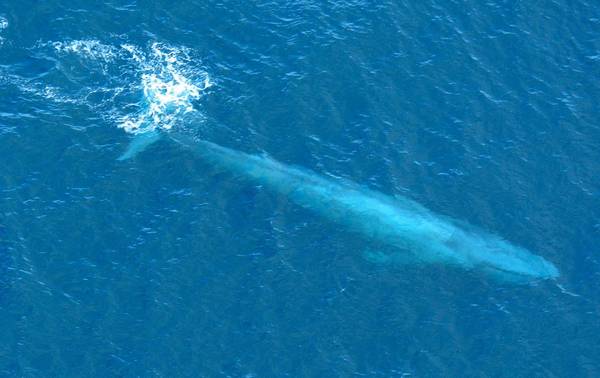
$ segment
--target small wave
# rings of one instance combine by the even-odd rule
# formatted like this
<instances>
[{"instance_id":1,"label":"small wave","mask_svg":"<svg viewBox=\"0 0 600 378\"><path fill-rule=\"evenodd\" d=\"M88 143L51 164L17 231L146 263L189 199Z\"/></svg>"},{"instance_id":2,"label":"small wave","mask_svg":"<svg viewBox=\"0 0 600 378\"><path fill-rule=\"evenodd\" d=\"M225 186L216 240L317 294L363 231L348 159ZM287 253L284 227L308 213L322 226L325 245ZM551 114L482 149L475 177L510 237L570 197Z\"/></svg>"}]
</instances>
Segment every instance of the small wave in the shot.
<instances>
[{"instance_id":1,"label":"small wave","mask_svg":"<svg viewBox=\"0 0 600 378\"><path fill-rule=\"evenodd\" d=\"M9 24L7 19L1 16L0 17L0 33L5 29L8 28ZM0 34L0 47L3 44L4 40Z\"/></svg>"},{"instance_id":2,"label":"small wave","mask_svg":"<svg viewBox=\"0 0 600 378\"><path fill-rule=\"evenodd\" d=\"M19 87L23 92L28 93L32 95L37 95L53 101L57 103L74 104L80 104L81 101L67 96L61 95L61 89L56 87L50 86L37 86L33 84L24 83Z\"/></svg>"},{"instance_id":3,"label":"small wave","mask_svg":"<svg viewBox=\"0 0 600 378\"><path fill-rule=\"evenodd\" d=\"M62 42L55 42L51 45L59 52L66 53L74 53L93 59L101 59L105 61L112 61L118 54L118 49L112 46L103 44L96 40L74 40L76 41Z\"/></svg>"}]
</instances>

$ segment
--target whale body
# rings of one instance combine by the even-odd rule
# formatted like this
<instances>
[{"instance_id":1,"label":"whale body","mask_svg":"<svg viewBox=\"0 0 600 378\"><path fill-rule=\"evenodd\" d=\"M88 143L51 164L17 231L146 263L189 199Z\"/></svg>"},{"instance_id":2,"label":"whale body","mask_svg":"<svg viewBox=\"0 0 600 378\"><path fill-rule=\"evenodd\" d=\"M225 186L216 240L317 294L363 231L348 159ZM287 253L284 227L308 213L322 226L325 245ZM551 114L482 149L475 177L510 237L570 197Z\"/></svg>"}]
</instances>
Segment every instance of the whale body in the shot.
<instances>
[{"instance_id":1,"label":"whale body","mask_svg":"<svg viewBox=\"0 0 600 378\"><path fill-rule=\"evenodd\" d=\"M552 263L522 247L513 244L495 235L462 222L436 214L406 197L391 197L345 180L323 176L309 170L284 164L266 156L253 155L223 147L210 142L169 132L171 139L191 150L204 161L227 170L284 196L294 203L361 235L378 246L386 246L380 250L364 252L368 260L380 263L445 264L468 270L479 270L504 281L523 282L557 278L560 272ZM145 135L136 136L120 160L131 158L158 139L158 134Z\"/></svg>"}]
</instances>

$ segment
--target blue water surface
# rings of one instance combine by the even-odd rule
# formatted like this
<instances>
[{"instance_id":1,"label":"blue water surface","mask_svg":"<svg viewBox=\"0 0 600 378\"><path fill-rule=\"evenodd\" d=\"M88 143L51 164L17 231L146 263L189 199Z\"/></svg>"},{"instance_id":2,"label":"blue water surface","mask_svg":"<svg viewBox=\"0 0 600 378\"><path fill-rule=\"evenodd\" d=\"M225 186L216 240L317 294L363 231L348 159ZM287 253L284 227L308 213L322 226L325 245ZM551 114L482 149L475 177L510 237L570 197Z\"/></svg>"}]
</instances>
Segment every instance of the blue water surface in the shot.
<instances>
[{"instance_id":1,"label":"blue water surface","mask_svg":"<svg viewBox=\"0 0 600 378\"><path fill-rule=\"evenodd\" d=\"M0 377L150 376L261 377L534 377L600 377L600 3L591 1L340 1L31 1L1 0L0 5L0 361ZM117 161L135 134L144 129L184 132L231 149L264 156L332 178L350 181L386 195L407 197L440 214L484 229L551 261L561 273L557 279L519 284L498 281L478 272L437 264L377 265L361 257L370 241L262 186L205 161L165 137L128 161Z\"/></svg>"}]
</instances>

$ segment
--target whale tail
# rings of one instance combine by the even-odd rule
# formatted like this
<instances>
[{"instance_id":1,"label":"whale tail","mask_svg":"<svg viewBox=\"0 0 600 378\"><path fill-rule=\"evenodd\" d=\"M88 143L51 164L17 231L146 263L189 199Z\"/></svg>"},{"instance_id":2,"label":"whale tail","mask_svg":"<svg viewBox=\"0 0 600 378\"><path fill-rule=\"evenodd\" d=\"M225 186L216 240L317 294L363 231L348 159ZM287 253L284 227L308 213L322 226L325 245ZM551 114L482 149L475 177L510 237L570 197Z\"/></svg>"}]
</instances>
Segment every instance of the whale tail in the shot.
<instances>
[{"instance_id":1,"label":"whale tail","mask_svg":"<svg viewBox=\"0 0 600 378\"><path fill-rule=\"evenodd\" d=\"M117 160L122 161L128 160L136 156L145 150L151 145L161 139L161 135L159 131L155 130L148 131L136 134L124 152Z\"/></svg>"}]
</instances>

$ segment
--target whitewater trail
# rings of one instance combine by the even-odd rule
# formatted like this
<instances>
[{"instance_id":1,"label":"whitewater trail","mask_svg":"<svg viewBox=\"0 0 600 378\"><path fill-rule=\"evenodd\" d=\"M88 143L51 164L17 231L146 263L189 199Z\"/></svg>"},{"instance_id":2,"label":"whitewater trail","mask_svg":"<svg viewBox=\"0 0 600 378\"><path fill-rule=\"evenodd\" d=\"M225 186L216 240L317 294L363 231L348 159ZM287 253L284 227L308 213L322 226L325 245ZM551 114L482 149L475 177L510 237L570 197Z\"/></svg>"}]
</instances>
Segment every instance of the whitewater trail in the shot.
<instances>
[{"instance_id":1,"label":"whitewater trail","mask_svg":"<svg viewBox=\"0 0 600 378\"><path fill-rule=\"evenodd\" d=\"M214 83L202 65L201 60L192 49L156 42L143 46L132 44L125 40L107 43L91 38L77 40L40 42L28 50L32 56L41 57L40 61L48 62L49 69L43 73L43 80L33 80L10 74L8 79L24 93L51 101L56 104L66 104L89 110L91 114L117 126L131 135L158 129L167 130L172 128L185 117L194 115L194 121L201 122L205 119L196 103ZM1 31L9 24L0 17L0 46L2 42Z\"/></svg>"}]
</instances>

